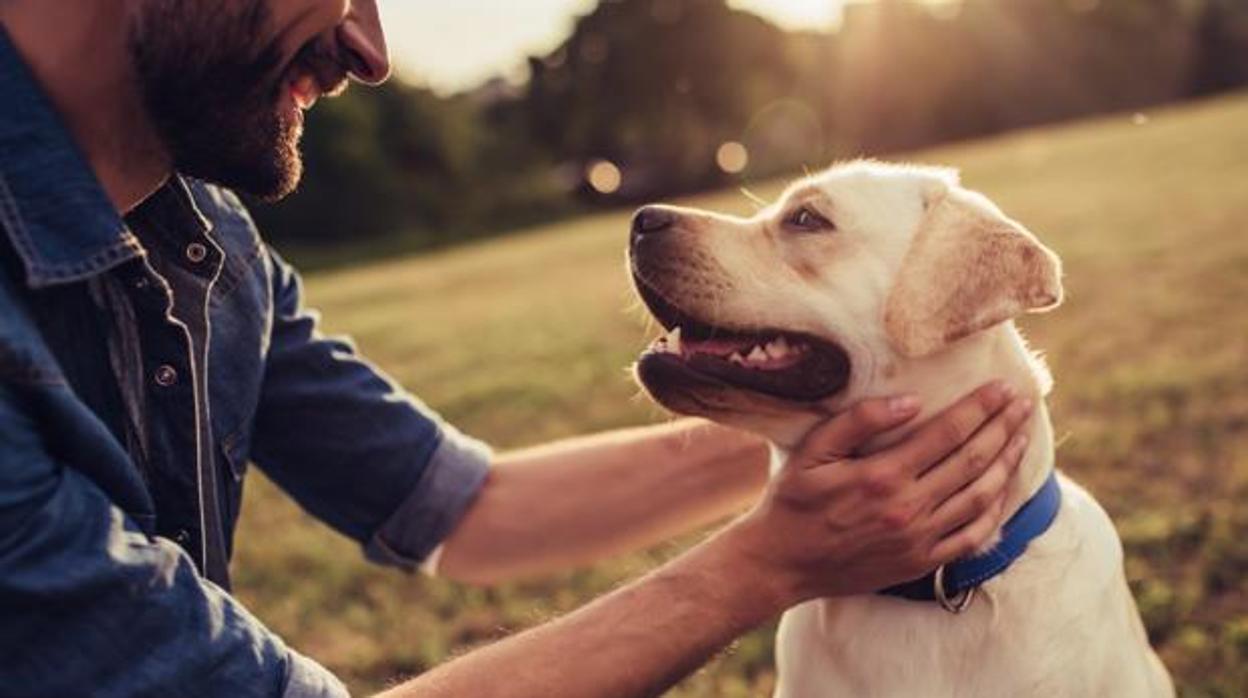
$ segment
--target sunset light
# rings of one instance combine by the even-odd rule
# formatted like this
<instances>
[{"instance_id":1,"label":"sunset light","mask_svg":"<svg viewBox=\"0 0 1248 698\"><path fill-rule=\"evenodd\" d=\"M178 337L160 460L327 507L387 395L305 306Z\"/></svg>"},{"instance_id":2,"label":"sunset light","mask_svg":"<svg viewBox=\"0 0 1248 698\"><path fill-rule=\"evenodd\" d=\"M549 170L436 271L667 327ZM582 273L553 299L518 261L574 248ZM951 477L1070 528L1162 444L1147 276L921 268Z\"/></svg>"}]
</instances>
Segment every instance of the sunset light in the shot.
<instances>
[{"instance_id":1,"label":"sunset light","mask_svg":"<svg viewBox=\"0 0 1248 698\"><path fill-rule=\"evenodd\" d=\"M587 167L586 178L591 187L600 194L612 194L618 191L622 183L622 173L618 166L608 160L598 160Z\"/></svg>"},{"instance_id":2,"label":"sunset light","mask_svg":"<svg viewBox=\"0 0 1248 698\"><path fill-rule=\"evenodd\" d=\"M825 29L835 26L839 20L842 7L845 3L840 0L731 0L728 5L758 13L770 19L783 27L791 29Z\"/></svg>"},{"instance_id":3,"label":"sunset light","mask_svg":"<svg viewBox=\"0 0 1248 698\"><path fill-rule=\"evenodd\" d=\"M0 696L382 697L809 698L862 695L913 698L1248 698L1248 0L0 0Z\"/></svg>"}]
</instances>

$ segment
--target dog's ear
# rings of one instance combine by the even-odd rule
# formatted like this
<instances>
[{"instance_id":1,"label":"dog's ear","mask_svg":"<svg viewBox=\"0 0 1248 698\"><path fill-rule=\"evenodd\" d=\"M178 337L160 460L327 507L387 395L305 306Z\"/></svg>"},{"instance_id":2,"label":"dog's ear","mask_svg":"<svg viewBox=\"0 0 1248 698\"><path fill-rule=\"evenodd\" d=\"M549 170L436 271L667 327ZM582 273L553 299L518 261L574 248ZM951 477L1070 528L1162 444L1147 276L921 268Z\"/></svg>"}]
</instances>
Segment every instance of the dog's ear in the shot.
<instances>
[{"instance_id":1,"label":"dog's ear","mask_svg":"<svg viewBox=\"0 0 1248 698\"><path fill-rule=\"evenodd\" d=\"M927 189L924 216L902 264L899 276L886 302L884 322L888 337L895 350L910 359L930 355L955 341L1022 314L1050 309L1060 304L1062 295L1060 259L1021 225L1007 217L986 198L957 186L940 183Z\"/></svg>"}]
</instances>

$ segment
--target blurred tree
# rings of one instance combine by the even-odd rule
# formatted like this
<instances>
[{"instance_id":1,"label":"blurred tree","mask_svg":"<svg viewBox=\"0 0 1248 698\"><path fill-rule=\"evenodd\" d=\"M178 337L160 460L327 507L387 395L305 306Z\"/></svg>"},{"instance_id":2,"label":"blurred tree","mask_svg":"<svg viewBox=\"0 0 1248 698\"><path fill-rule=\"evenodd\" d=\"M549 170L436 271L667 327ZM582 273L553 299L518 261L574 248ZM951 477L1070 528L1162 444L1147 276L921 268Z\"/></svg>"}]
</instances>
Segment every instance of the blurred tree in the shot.
<instances>
[{"instance_id":1,"label":"blurred tree","mask_svg":"<svg viewBox=\"0 0 1248 698\"><path fill-rule=\"evenodd\" d=\"M423 95L394 81L376 90L352 90L339 99L326 100L308 114L303 144L305 171L299 191L276 205L252 207L260 223L271 236L313 242L345 241L382 235L413 223L406 213L412 202L409 196L434 196L433 191L441 186L441 175L449 174L451 159L444 142L452 132L433 109L422 109ZM428 207L421 215L432 218L439 215L439 207Z\"/></svg>"},{"instance_id":2,"label":"blurred tree","mask_svg":"<svg viewBox=\"0 0 1248 698\"><path fill-rule=\"evenodd\" d=\"M1248 83L1248 3L1243 0L1205 0L1199 12L1199 21L1197 27L1200 54L1192 76L1191 93L1196 96L1225 91Z\"/></svg>"},{"instance_id":3,"label":"blurred tree","mask_svg":"<svg viewBox=\"0 0 1248 698\"><path fill-rule=\"evenodd\" d=\"M559 158L580 166L602 157L624 168L623 197L649 196L702 186L718 177L714 155L723 142L740 139L757 111L791 94L803 76L788 50L788 37L782 31L754 15L729 9L723 0L618 0L601 2L593 12L578 21L569 40L551 55L530 61L531 78L524 102L533 136Z\"/></svg>"},{"instance_id":4,"label":"blurred tree","mask_svg":"<svg viewBox=\"0 0 1248 698\"><path fill-rule=\"evenodd\" d=\"M400 236L406 248L435 246L577 211L582 206L655 198L807 166L816 169L834 157L880 154L1105 111L1129 110L1248 85L1248 0L965 0L956 4L893 0L849 4L838 33L786 32L754 15L730 9L724 0L601 0L557 50L529 60L530 78L523 86L495 80L469 93L446 97L396 81L376 90L355 89L340 99L325 102L309 115L304 145L306 172L301 191L278 205L256 207L257 216L271 236L316 243ZM585 184L588 164L606 158L623 170L619 189L606 197ZM728 141L745 157L743 174L722 172L715 154Z\"/></svg>"}]
</instances>

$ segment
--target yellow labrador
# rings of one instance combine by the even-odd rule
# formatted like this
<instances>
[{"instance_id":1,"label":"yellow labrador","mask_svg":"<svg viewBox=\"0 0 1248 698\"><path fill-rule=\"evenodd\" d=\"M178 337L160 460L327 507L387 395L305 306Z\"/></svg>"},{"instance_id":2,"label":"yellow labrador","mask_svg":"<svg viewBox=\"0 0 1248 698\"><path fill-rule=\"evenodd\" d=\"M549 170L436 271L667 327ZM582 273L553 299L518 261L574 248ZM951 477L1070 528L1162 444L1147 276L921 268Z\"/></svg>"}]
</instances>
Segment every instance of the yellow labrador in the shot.
<instances>
[{"instance_id":1,"label":"yellow labrador","mask_svg":"<svg viewBox=\"0 0 1248 698\"><path fill-rule=\"evenodd\" d=\"M1024 313L1052 308L1062 300L1060 261L1031 234L981 194L965 190L950 170L860 161L843 165L796 183L774 205L747 219L667 206L644 207L634 219L629 261L638 293L667 331L638 360L637 378L657 401L675 412L706 417L762 434L773 442L773 468L783 468L786 455L817 423L864 398L905 393L920 395L928 417L988 380L1001 377L1039 405L1028 427L1030 443L1008 503L1009 521L990 550L888 594L809 602L784 614L777 639L778 696L800 698L832 696L929 697L1073 696L1143 698L1174 695L1172 682L1150 646L1124 576L1121 544L1107 515L1084 489L1054 472L1053 431L1043 401L1052 383L1046 367L1030 350L1011 320ZM913 426L881 436L873 449L901 439Z\"/></svg>"}]
</instances>

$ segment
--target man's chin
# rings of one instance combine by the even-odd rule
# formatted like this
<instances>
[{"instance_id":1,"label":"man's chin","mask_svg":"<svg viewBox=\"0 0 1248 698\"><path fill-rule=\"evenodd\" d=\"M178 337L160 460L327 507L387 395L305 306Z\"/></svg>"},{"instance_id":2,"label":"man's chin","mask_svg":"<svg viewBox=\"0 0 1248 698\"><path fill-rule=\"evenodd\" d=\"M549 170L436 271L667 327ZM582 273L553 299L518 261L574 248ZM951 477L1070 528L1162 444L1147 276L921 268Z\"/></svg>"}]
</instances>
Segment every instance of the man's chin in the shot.
<instances>
[{"instance_id":1,"label":"man's chin","mask_svg":"<svg viewBox=\"0 0 1248 698\"><path fill-rule=\"evenodd\" d=\"M238 192L268 203L279 201L295 191L302 177L302 160L297 144L297 138L292 138L258 153L234 153L232 157L219 152L214 157L178 159L177 164L179 172Z\"/></svg>"},{"instance_id":2,"label":"man's chin","mask_svg":"<svg viewBox=\"0 0 1248 698\"><path fill-rule=\"evenodd\" d=\"M227 171L198 171L194 168L180 168L181 173L218 185L266 203L273 203L283 199L295 191L301 179L301 168L297 159L292 163L284 163L281 168L275 168L270 164L256 165L249 171L245 172L238 168L233 168Z\"/></svg>"},{"instance_id":3,"label":"man's chin","mask_svg":"<svg viewBox=\"0 0 1248 698\"><path fill-rule=\"evenodd\" d=\"M297 189L302 177L302 163L300 158L296 156L293 160L289 161L280 171L274 171L271 176L266 179L257 178L253 182L234 185L223 185L244 193L266 203L274 203L287 197Z\"/></svg>"}]
</instances>

